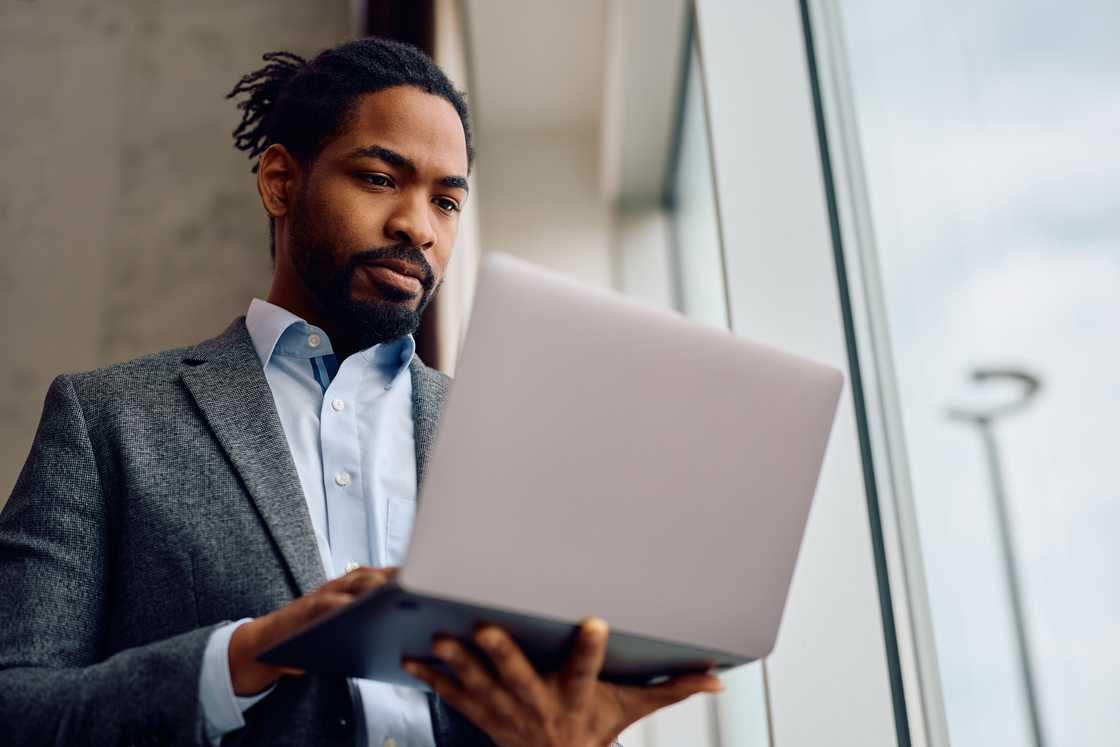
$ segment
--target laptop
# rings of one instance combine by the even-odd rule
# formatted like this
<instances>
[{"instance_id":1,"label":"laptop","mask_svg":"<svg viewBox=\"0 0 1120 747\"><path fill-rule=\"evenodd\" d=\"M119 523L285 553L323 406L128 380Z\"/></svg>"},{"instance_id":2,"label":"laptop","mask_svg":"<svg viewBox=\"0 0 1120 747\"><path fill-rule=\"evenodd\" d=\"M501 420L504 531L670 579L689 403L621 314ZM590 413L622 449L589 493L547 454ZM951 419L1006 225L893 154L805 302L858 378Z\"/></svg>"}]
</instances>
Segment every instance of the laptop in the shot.
<instances>
[{"instance_id":1,"label":"laptop","mask_svg":"<svg viewBox=\"0 0 1120 747\"><path fill-rule=\"evenodd\" d=\"M614 682L643 683L690 671L722 670L762 658L773 648L842 386L840 371L596 289L511 257L491 253L481 263L470 325L423 484L408 557L396 581L355 600L262 654L262 661L314 671L424 687L400 669L402 655L430 661L432 636L442 632L467 640L482 621L507 629L542 673L562 667L581 618L596 614L612 626L602 677Z\"/></svg>"}]
</instances>

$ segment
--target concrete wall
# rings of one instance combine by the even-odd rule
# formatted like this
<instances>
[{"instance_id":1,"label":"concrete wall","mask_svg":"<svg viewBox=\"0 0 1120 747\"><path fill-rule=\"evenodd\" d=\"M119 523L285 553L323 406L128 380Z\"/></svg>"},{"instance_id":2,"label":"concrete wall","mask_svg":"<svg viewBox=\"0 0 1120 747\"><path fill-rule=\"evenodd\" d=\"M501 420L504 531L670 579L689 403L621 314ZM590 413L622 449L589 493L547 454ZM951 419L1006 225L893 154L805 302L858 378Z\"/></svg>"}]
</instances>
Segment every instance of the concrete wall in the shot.
<instances>
[{"instance_id":1,"label":"concrete wall","mask_svg":"<svg viewBox=\"0 0 1120 747\"><path fill-rule=\"evenodd\" d=\"M6 167L0 187L0 310L9 332L0 361L0 503L5 502L29 448L48 383L58 373L85 369L198 340L221 331L255 296L267 292L270 274L267 227L245 156L233 149L230 134L241 114L224 96L240 76L258 66L263 52L284 48L309 55L350 35L350 5L344 0L310 3L294 0L215 1L96 0L61 3L7 2L0 4L0 160Z\"/></svg>"}]
</instances>

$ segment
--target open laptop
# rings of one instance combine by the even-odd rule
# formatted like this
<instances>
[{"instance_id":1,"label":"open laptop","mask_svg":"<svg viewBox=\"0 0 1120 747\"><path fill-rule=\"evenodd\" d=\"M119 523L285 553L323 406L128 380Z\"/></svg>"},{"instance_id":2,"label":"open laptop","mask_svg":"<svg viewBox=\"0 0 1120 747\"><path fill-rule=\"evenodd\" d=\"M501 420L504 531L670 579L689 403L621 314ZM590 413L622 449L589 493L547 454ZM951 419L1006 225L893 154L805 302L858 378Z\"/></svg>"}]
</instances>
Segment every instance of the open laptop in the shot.
<instances>
[{"instance_id":1,"label":"open laptop","mask_svg":"<svg viewBox=\"0 0 1120 747\"><path fill-rule=\"evenodd\" d=\"M839 371L597 290L507 256L490 255L482 261L469 330L423 485L408 558L396 583L370 593L262 654L262 660L303 669L422 686L399 668L402 655L430 659L431 638L438 632L469 638L478 622L494 622L509 630L541 672L562 666L579 620L593 613L612 625L603 679L635 683L690 671L729 668L767 655L774 644L843 381Z\"/></svg>"}]
</instances>

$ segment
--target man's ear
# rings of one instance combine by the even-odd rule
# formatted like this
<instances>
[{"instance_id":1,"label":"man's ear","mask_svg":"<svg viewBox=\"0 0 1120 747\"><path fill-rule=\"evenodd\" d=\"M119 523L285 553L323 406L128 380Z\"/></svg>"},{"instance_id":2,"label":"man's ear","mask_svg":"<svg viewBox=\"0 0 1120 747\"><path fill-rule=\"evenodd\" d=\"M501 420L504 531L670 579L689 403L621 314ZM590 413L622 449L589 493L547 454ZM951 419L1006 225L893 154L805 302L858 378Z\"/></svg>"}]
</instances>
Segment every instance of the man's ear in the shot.
<instances>
[{"instance_id":1,"label":"man's ear","mask_svg":"<svg viewBox=\"0 0 1120 747\"><path fill-rule=\"evenodd\" d=\"M260 155L257 173L257 186L264 208L271 218L275 219L287 215L292 197L295 193L297 180L300 175L299 163L283 145L273 143Z\"/></svg>"}]
</instances>

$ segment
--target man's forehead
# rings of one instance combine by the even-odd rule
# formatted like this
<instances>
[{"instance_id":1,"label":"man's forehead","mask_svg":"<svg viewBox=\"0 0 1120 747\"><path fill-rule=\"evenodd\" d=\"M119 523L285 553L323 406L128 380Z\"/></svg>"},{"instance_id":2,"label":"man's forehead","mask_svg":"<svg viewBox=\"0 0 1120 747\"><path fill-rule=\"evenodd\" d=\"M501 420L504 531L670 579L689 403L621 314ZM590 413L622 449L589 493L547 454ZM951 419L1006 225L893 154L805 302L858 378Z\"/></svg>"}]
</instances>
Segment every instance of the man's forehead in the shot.
<instances>
[{"instance_id":1,"label":"man's forehead","mask_svg":"<svg viewBox=\"0 0 1120 747\"><path fill-rule=\"evenodd\" d=\"M468 168L464 130L457 112L447 99L410 87L395 87L361 97L349 122L333 145L338 154L346 158L382 156L376 149L381 148L406 158L419 170L438 170L456 174L465 174Z\"/></svg>"}]
</instances>

